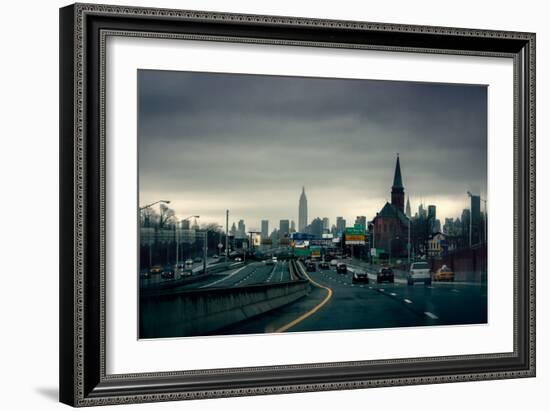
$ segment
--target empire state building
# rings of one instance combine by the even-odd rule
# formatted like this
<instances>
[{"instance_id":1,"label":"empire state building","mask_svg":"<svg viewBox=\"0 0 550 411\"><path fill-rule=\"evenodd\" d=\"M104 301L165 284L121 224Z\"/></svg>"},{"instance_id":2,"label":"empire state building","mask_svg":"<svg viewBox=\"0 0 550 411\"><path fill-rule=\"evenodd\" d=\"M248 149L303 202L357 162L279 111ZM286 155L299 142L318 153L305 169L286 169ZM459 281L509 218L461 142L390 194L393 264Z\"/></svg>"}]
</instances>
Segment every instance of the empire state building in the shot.
<instances>
[{"instance_id":1,"label":"empire state building","mask_svg":"<svg viewBox=\"0 0 550 411\"><path fill-rule=\"evenodd\" d=\"M299 202L299 210L298 227L298 231L301 232L305 232L306 227L308 223L307 206L307 198L305 192L305 188L303 187Z\"/></svg>"}]
</instances>

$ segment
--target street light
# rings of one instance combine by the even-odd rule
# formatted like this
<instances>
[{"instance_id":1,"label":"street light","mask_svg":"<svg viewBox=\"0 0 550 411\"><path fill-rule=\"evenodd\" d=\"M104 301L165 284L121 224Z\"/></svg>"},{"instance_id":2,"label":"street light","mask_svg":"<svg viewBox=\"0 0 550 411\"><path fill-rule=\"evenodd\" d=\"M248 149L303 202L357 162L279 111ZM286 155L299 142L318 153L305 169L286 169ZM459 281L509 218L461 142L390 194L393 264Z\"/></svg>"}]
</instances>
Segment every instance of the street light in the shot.
<instances>
[{"instance_id":1,"label":"street light","mask_svg":"<svg viewBox=\"0 0 550 411\"><path fill-rule=\"evenodd\" d=\"M161 203L170 204L170 200L159 200L141 207L138 209L141 211L159 203Z\"/></svg>"}]
</instances>

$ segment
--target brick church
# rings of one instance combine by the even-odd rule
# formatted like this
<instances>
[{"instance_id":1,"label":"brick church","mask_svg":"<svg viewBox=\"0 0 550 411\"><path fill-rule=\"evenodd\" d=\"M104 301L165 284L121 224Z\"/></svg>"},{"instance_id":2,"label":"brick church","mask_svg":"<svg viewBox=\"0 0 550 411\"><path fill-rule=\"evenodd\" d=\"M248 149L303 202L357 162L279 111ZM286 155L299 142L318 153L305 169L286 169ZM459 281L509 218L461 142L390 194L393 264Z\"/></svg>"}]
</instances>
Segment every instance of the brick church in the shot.
<instances>
[{"instance_id":1,"label":"brick church","mask_svg":"<svg viewBox=\"0 0 550 411\"><path fill-rule=\"evenodd\" d=\"M403 257L407 255L407 251L406 246L408 238L409 218L404 212L404 202L405 196L401 173L399 155L397 155L393 184L391 190L391 203L387 202L371 222L374 236L374 242L373 246L378 249L382 249L392 257Z\"/></svg>"}]
</instances>

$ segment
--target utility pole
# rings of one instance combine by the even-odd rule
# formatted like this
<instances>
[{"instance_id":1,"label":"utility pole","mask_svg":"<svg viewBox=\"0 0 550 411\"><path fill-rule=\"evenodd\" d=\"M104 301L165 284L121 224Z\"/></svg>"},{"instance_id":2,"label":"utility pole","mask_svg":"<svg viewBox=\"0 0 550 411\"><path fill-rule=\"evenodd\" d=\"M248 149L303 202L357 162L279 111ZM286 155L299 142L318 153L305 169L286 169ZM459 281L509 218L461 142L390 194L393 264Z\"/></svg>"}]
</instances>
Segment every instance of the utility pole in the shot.
<instances>
[{"instance_id":1,"label":"utility pole","mask_svg":"<svg viewBox=\"0 0 550 411\"><path fill-rule=\"evenodd\" d=\"M178 226L178 222L176 218L175 225L175 231L176 249L176 265L175 270L176 272L177 268L179 261L179 239Z\"/></svg>"},{"instance_id":2,"label":"utility pole","mask_svg":"<svg viewBox=\"0 0 550 411\"><path fill-rule=\"evenodd\" d=\"M410 230L410 218L408 218L408 242L407 246L408 256L408 263L410 264L411 245Z\"/></svg>"},{"instance_id":3,"label":"utility pole","mask_svg":"<svg viewBox=\"0 0 550 411\"><path fill-rule=\"evenodd\" d=\"M208 245L207 242L208 238L207 236L208 232L205 228L204 235L203 254L203 274L207 274L207 249Z\"/></svg>"},{"instance_id":4,"label":"utility pole","mask_svg":"<svg viewBox=\"0 0 550 411\"><path fill-rule=\"evenodd\" d=\"M228 245L229 233L228 223L229 215L229 211L230 210L226 209L226 230L225 235L226 233L225 242L225 262L229 261L228 260L229 249Z\"/></svg>"}]
</instances>

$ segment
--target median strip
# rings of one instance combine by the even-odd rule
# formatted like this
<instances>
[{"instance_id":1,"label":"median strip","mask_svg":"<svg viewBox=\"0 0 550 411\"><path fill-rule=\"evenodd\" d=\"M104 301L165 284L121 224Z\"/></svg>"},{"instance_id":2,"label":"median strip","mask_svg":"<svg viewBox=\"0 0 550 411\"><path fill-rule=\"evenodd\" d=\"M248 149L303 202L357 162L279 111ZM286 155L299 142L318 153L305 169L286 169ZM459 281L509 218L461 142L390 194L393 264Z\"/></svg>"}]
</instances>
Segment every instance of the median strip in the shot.
<instances>
[{"instance_id":1,"label":"median strip","mask_svg":"<svg viewBox=\"0 0 550 411\"><path fill-rule=\"evenodd\" d=\"M332 289L314 281L305 271L301 271L309 281L317 287L327 290L327 294L325 297L320 303L310 310L289 323L274 331L277 333L285 332L286 331L298 324L312 315L321 309L332 297L333 293Z\"/></svg>"}]
</instances>

